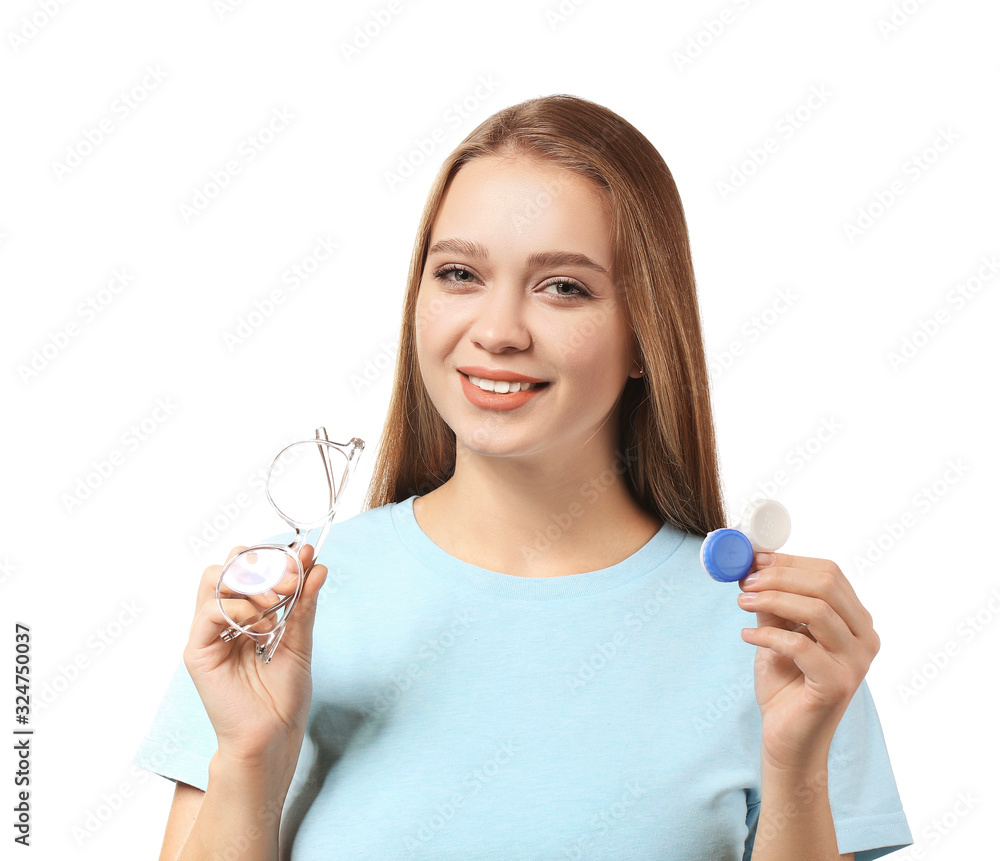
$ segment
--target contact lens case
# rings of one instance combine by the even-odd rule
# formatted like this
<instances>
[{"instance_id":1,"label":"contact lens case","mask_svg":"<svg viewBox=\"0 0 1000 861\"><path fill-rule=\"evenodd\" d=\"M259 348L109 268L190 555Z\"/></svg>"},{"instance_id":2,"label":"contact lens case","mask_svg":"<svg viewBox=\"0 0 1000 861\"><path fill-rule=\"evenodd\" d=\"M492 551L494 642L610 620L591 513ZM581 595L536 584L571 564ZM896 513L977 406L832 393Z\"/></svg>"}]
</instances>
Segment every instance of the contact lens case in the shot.
<instances>
[{"instance_id":1,"label":"contact lens case","mask_svg":"<svg viewBox=\"0 0 1000 861\"><path fill-rule=\"evenodd\" d=\"M736 528L721 528L708 533L701 546L701 563L706 572L714 579L720 582L734 582L743 578L751 569L755 552L774 552L785 544L790 534L790 517L784 506L775 500L761 499L747 505Z\"/></svg>"}]
</instances>

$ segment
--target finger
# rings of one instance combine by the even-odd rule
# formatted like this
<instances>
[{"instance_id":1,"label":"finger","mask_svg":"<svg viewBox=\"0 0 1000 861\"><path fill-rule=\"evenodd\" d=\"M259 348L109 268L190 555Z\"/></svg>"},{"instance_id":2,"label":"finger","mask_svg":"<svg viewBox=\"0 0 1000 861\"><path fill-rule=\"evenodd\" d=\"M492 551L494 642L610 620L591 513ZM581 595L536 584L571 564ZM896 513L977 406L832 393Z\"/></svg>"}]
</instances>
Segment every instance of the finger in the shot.
<instances>
[{"instance_id":1,"label":"finger","mask_svg":"<svg viewBox=\"0 0 1000 861\"><path fill-rule=\"evenodd\" d=\"M196 614L190 630L186 651L200 652L218 645L220 654L228 654L230 649L229 643L221 639L220 634L232 624L223 612L218 602L214 597L204 602ZM241 615L236 608L227 607L227 611L232 619L239 620Z\"/></svg>"},{"instance_id":2,"label":"finger","mask_svg":"<svg viewBox=\"0 0 1000 861\"><path fill-rule=\"evenodd\" d=\"M752 564L747 576L750 574L775 564L776 555L771 552L761 552L759 551L754 553Z\"/></svg>"},{"instance_id":3,"label":"finger","mask_svg":"<svg viewBox=\"0 0 1000 861\"><path fill-rule=\"evenodd\" d=\"M216 587L224 565L211 565L204 570L199 582L195 612L196 613L210 597L214 598L216 591ZM233 548L226 559L226 563L248 547L241 545Z\"/></svg>"},{"instance_id":4,"label":"finger","mask_svg":"<svg viewBox=\"0 0 1000 861\"><path fill-rule=\"evenodd\" d=\"M288 558L289 566L278 582L269 591L270 597L275 597L278 595L287 596L294 592L298 585L299 579L299 573L293 559Z\"/></svg>"},{"instance_id":5,"label":"finger","mask_svg":"<svg viewBox=\"0 0 1000 861\"><path fill-rule=\"evenodd\" d=\"M738 582L742 591L760 591L771 589L822 599L828 603L857 638L869 637L872 630L872 617L861 603L851 585L838 566L830 560L782 554L777 554L774 565L757 571L755 580L749 583L746 577Z\"/></svg>"},{"instance_id":6,"label":"finger","mask_svg":"<svg viewBox=\"0 0 1000 861\"><path fill-rule=\"evenodd\" d=\"M262 592L246 592L232 587L227 583L223 583L222 588L216 592L216 597L226 603L226 599L239 599L252 606L251 620L241 619L242 623L256 632L262 632L271 629L258 625L249 626L248 622L254 620L267 620L271 626L278 623L291 609L290 604L296 593L301 587L300 567L302 563L289 554L285 554L285 569L278 583ZM303 556L308 560L308 554L299 554ZM247 553L241 558L247 558Z\"/></svg>"},{"instance_id":7,"label":"finger","mask_svg":"<svg viewBox=\"0 0 1000 861\"><path fill-rule=\"evenodd\" d=\"M266 610L272 608L279 600L277 591L271 590L247 596L248 600L252 601L258 611Z\"/></svg>"},{"instance_id":8,"label":"finger","mask_svg":"<svg viewBox=\"0 0 1000 861\"><path fill-rule=\"evenodd\" d=\"M235 596L228 599L222 599L221 604L223 611L223 615L228 617L233 624L247 631L258 633L265 633L272 630L281 617L280 606L276 611L273 605L261 607L257 601L253 599L259 596Z\"/></svg>"},{"instance_id":9,"label":"finger","mask_svg":"<svg viewBox=\"0 0 1000 861\"><path fill-rule=\"evenodd\" d=\"M299 548L299 557L302 564L303 571L308 571L310 566L314 560L314 547L308 543Z\"/></svg>"},{"instance_id":10,"label":"finger","mask_svg":"<svg viewBox=\"0 0 1000 861\"><path fill-rule=\"evenodd\" d=\"M302 586L297 605L297 612L302 611L301 618L315 614L320 591L326 581L328 573L327 566L320 564L316 564L308 572Z\"/></svg>"},{"instance_id":11,"label":"finger","mask_svg":"<svg viewBox=\"0 0 1000 861\"><path fill-rule=\"evenodd\" d=\"M309 572L303 585L302 592L300 599L304 606L308 612L315 612L318 601L319 594L328 576L328 570L326 566L321 564L316 564Z\"/></svg>"},{"instance_id":12,"label":"finger","mask_svg":"<svg viewBox=\"0 0 1000 861\"><path fill-rule=\"evenodd\" d=\"M831 697L842 688L841 676L844 668L821 646L801 633L771 626L744 629L742 636L745 641L756 646L767 648L793 661L810 683L831 692Z\"/></svg>"},{"instance_id":13,"label":"finger","mask_svg":"<svg viewBox=\"0 0 1000 861\"><path fill-rule=\"evenodd\" d=\"M286 621L286 629L282 641L282 647L291 649L304 659L311 660L314 626L319 593L327 579L328 571L326 565L316 564L309 572L303 585L298 601Z\"/></svg>"},{"instance_id":14,"label":"finger","mask_svg":"<svg viewBox=\"0 0 1000 861\"><path fill-rule=\"evenodd\" d=\"M840 663L846 663L846 657L857 648L857 641L848 627L827 602L821 599L775 590L767 590L758 592L743 592L737 602L746 610L756 612L759 626L771 625L788 629L785 624L775 625L769 617L807 626L815 641L836 657L841 656Z\"/></svg>"}]
</instances>

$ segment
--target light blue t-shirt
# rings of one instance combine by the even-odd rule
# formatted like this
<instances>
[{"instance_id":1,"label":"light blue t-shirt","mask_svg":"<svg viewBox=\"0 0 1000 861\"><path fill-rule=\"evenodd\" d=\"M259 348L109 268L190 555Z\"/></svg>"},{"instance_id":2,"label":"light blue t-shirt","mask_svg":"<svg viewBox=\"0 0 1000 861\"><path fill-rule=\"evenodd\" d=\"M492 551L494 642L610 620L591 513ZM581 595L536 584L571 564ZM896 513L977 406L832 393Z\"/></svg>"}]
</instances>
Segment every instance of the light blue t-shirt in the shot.
<instances>
[{"instance_id":1,"label":"light blue t-shirt","mask_svg":"<svg viewBox=\"0 0 1000 861\"><path fill-rule=\"evenodd\" d=\"M334 524L319 559L329 569L314 625L313 694L306 735L282 815L282 855L297 861L348 859L433 859L437 861L619 859L748 860L751 854L760 804L760 714L753 687L754 648L739 633L756 619L737 605L738 586L712 581L699 565L701 539L665 524L647 544L617 565L591 572L539 579L491 571L456 559L430 540L414 519L412 497ZM871 693L863 682L837 728L829 759L829 792L839 850L867 861L912 844ZM156 773L204 789L217 738L182 662L134 762Z\"/></svg>"}]
</instances>

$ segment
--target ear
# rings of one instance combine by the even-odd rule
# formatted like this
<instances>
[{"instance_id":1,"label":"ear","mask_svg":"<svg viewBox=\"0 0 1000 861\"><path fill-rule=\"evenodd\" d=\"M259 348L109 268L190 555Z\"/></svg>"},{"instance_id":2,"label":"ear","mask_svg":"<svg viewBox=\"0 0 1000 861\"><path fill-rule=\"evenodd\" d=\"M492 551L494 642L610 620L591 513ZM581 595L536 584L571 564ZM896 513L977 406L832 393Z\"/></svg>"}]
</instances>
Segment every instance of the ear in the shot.
<instances>
[{"instance_id":1,"label":"ear","mask_svg":"<svg viewBox=\"0 0 1000 861\"><path fill-rule=\"evenodd\" d=\"M629 377L638 379L645 375L645 371L644 360L638 339L633 330L630 352L630 357L632 366L629 372Z\"/></svg>"}]
</instances>

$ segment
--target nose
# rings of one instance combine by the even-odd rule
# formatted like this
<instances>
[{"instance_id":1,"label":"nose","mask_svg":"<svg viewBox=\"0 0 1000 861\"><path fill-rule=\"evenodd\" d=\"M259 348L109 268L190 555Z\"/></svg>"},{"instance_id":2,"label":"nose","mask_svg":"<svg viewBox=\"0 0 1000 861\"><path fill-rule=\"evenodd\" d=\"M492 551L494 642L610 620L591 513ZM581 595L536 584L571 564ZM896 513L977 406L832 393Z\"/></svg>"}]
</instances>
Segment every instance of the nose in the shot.
<instances>
[{"instance_id":1,"label":"nose","mask_svg":"<svg viewBox=\"0 0 1000 861\"><path fill-rule=\"evenodd\" d=\"M523 350L528 348L532 341L527 323L526 308L527 299L522 288L516 285L495 283L487 292L483 298L477 305L475 316L469 331L469 338L477 345L490 352L501 352L507 349Z\"/></svg>"}]
</instances>

